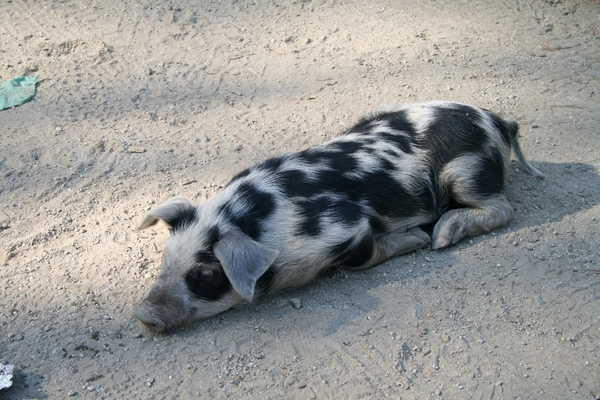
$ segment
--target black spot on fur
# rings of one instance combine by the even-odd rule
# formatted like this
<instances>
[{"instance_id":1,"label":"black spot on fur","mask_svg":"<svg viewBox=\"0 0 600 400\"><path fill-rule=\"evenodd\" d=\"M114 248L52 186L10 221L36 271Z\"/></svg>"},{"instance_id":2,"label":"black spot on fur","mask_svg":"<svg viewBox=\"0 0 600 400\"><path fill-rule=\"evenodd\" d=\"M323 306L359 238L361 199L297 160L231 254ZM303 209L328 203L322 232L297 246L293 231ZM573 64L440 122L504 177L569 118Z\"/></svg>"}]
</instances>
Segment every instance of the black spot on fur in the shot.
<instances>
[{"instance_id":1,"label":"black spot on fur","mask_svg":"<svg viewBox=\"0 0 600 400\"><path fill-rule=\"evenodd\" d=\"M477 196L483 198L488 198L501 193L504 191L504 169L501 155L497 151L493 151L493 157L484 157L479 164L473 177L473 189Z\"/></svg>"},{"instance_id":2,"label":"black spot on fur","mask_svg":"<svg viewBox=\"0 0 600 400\"><path fill-rule=\"evenodd\" d=\"M330 159L332 152L323 150L319 148L311 149L305 150L297 154L298 159L302 162L308 164L318 164L325 163L325 165L328 165L328 160Z\"/></svg>"},{"instance_id":3,"label":"black spot on fur","mask_svg":"<svg viewBox=\"0 0 600 400\"><path fill-rule=\"evenodd\" d=\"M414 137L416 133L415 134L414 126L411 124L406 115L406 111L402 110L403 111L398 111L390 113L386 116L389 121L389 126L393 129L407 134L412 137Z\"/></svg>"},{"instance_id":4,"label":"black spot on fur","mask_svg":"<svg viewBox=\"0 0 600 400\"><path fill-rule=\"evenodd\" d=\"M412 140L408 137L404 135L396 133L379 133L378 135L384 140L390 143L395 146L403 152L409 154L413 153Z\"/></svg>"},{"instance_id":5,"label":"black spot on fur","mask_svg":"<svg viewBox=\"0 0 600 400\"><path fill-rule=\"evenodd\" d=\"M195 255L195 260L196 264L219 264L219 262L214 253L206 251L198 251Z\"/></svg>"},{"instance_id":6,"label":"black spot on fur","mask_svg":"<svg viewBox=\"0 0 600 400\"><path fill-rule=\"evenodd\" d=\"M354 225L359 222L362 217L363 212L361 206L354 202L343 200L334 200L331 204L329 211L330 217L336 222L348 225Z\"/></svg>"},{"instance_id":7,"label":"black spot on fur","mask_svg":"<svg viewBox=\"0 0 600 400\"><path fill-rule=\"evenodd\" d=\"M278 174L278 182L281 186L283 191L287 197L291 198L301 196L305 196L308 194L306 188L308 184L308 179L306 173L297 169L292 170L287 170L282 172Z\"/></svg>"},{"instance_id":8,"label":"black spot on fur","mask_svg":"<svg viewBox=\"0 0 600 400\"><path fill-rule=\"evenodd\" d=\"M349 156L345 153L337 152L316 151L308 153L303 152L299 154L299 159L303 164L320 165L323 169L315 173L310 177L304 172L299 169L286 170L278 173L278 181L287 197L292 198L300 197L303 198L310 198L325 193L340 193L345 194L352 190L357 191L356 181L344 176L345 173L357 171L358 161L353 157Z\"/></svg>"},{"instance_id":9,"label":"black spot on fur","mask_svg":"<svg viewBox=\"0 0 600 400\"><path fill-rule=\"evenodd\" d=\"M269 292L276 274L276 266L271 266L257 281L255 287L255 297L265 293Z\"/></svg>"},{"instance_id":10,"label":"black spot on fur","mask_svg":"<svg viewBox=\"0 0 600 400\"><path fill-rule=\"evenodd\" d=\"M172 232L175 232L186 228L197 221L198 217L197 212L197 208L192 207L181 210L174 218L170 219L165 219L165 223L169 225Z\"/></svg>"},{"instance_id":11,"label":"black spot on fur","mask_svg":"<svg viewBox=\"0 0 600 400\"><path fill-rule=\"evenodd\" d=\"M432 212L433 216L439 217L448 210L445 201L449 200L450 194L442 193L441 189L439 186L439 176L435 173L434 169L430 169L427 177L423 177L419 182L418 196L421 203L422 210L427 210Z\"/></svg>"},{"instance_id":12,"label":"black spot on fur","mask_svg":"<svg viewBox=\"0 0 600 400\"><path fill-rule=\"evenodd\" d=\"M325 212L334 217L337 221L354 223L370 209L376 214L386 217L397 218L413 215L424 203L419 197L425 190L412 193L390 174L396 170L396 166L388 160L382 158L378 159L380 166L378 170L367 172L362 170L361 177L349 173L359 171L357 159L341 152L330 152L320 151L309 154L302 153L305 163L323 163L328 167L313 173L310 178L300 170L289 170L278 173L278 180L286 196L294 200L299 207L301 219L298 234L314 236L321 232L320 218ZM333 198L344 199L341 203L333 202ZM377 228L383 229L383 223L377 223ZM353 215L353 220L348 216Z\"/></svg>"},{"instance_id":13,"label":"black spot on fur","mask_svg":"<svg viewBox=\"0 0 600 400\"><path fill-rule=\"evenodd\" d=\"M212 249L214 245L219 239L219 229L216 225L210 228L209 228L206 234L204 242L204 248L208 249Z\"/></svg>"},{"instance_id":14,"label":"black spot on fur","mask_svg":"<svg viewBox=\"0 0 600 400\"><path fill-rule=\"evenodd\" d=\"M416 135L415 129L408 119L404 110L392 112L385 112L368 117L363 119L348 131L348 133L361 133L365 135L374 135L396 146L403 152L409 154L413 152L412 145L412 140ZM380 127L382 122L385 123Z\"/></svg>"},{"instance_id":15,"label":"black spot on fur","mask_svg":"<svg viewBox=\"0 0 600 400\"><path fill-rule=\"evenodd\" d=\"M228 292L232 290L232 286L220 265L214 254L206 252L198 252L196 255L197 266L189 270L184 277L186 285L188 289L194 297L208 301L216 301L223 297ZM206 266L213 263L213 268L207 268ZM219 267L215 268L214 264L219 264Z\"/></svg>"},{"instance_id":16,"label":"black spot on fur","mask_svg":"<svg viewBox=\"0 0 600 400\"><path fill-rule=\"evenodd\" d=\"M367 174L361 182L360 188L364 193L365 198L368 200L368 205L379 215L395 218L410 216L414 215L421 207L421 200L418 195L422 193L412 194L406 189L386 171L378 171Z\"/></svg>"},{"instance_id":17,"label":"black spot on fur","mask_svg":"<svg viewBox=\"0 0 600 400\"><path fill-rule=\"evenodd\" d=\"M355 142L335 142L330 145L331 150L315 149L309 149L298 154L298 159L303 163L311 165L321 165L329 171L339 171L337 172L353 171L357 169L358 165L358 161L349 155L363 148L363 144Z\"/></svg>"},{"instance_id":18,"label":"black spot on fur","mask_svg":"<svg viewBox=\"0 0 600 400\"><path fill-rule=\"evenodd\" d=\"M316 181L311 185L311 195L328 192L338 194L351 201L355 202L361 199L365 191L365 188L361 186L366 183L366 179L351 178L343 174L347 171L323 171L318 174Z\"/></svg>"},{"instance_id":19,"label":"black spot on fur","mask_svg":"<svg viewBox=\"0 0 600 400\"><path fill-rule=\"evenodd\" d=\"M432 161L434 168L440 168L448 162L467 152L478 153L482 152L489 144L488 135L486 131L478 125L482 122L481 117L476 109L465 105L455 105L451 107L437 107L433 115L433 120L424 133L424 140L423 147L429 150L433 157Z\"/></svg>"},{"instance_id":20,"label":"black spot on fur","mask_svg":"<svg viewBox=\"0 0 600 400\"><path fill-rule=\"evenodd\" d=\"M362 142L354 141L341 141L335 142L329 146L336 151L341 153L345 156L349 156L355 153L364 148L364 144ZM331 157L331 154L329 158L340 158L338 157ZM357 164L353 163L353 167ZM330 165L333 167L336 165Z\"/></svg>"},{"instance_id":21,"label":"black spot on fur","mask_svg":"<svg viewBox=\"0 0 600 400\"><path fill-rule=\"evenodd\" d=\"M342 199L338 199L325 196L319 196L315 198L299 200L295 203L298 207L298 214L302 219L299 224L297 233L301 235L316 236L321 233L321 225L322 217L328 217L334 223L340 223L350 225L356 224L362 216L362 211L360 206L353 202Z\"/></svg>"},{"instance_id":22,"label":"black spot on fur","mask_svg":"<svg viewBox=\"0 0 600 400\"><path fill-rule=\"evenodd\" d=\"M369 219L369 224L374 233L379 233L379 234L387 232L388 229L384 221L383 222L381 218L375 216L371 216Z\"/></svg>"},{"instance_id":23,"label":"black spot on fur","mask_svg":"<svg viewBox=\"0 0 600 400\"><path fill-rule=\"evenodd\" d=\"M393 144L405 153L409 154L413 153L412 142L413 144L413 138L417 135L413 125L408 121L405 110L387 114L387 118L390 128L398 133L380 133L379 135L385 140Z\"/></svg>"},{"instance_id":24,"label":"black spot on fur","mask_svg":"<svg viewBox=\"0 0 600 400\"><path fill-rule=\"evenodd\" d=\"M302 200L297 203L299 208L299 214L302 218L298 225L297 234L307 236L315 237L321 233L320 218L322 212L329 206L325 203L326 199L322 198L315 201L306 200Z\"/></svg>"},{"instance_id":25,"label":"black spot on fur","mask_svg":"<svg viewBox=\"0 0 600 400\"><path fill-rule=\"evenodd\" d=\"M259 190L251 184L247 183L243 183L237 190L232 200L223 207L223 210L232 223L236 225L247 235L254 240L258 240L262 232L261 223L273 213L275 206L275 201L273 195ZM232 209L232 202L240 202L245 205L246 210L240 215L235 214Z\"/></svg>"},{"instance_id":26,"label":"black spot on fur","mask_svg":"<svg viewBox=\"0 0 600 400\"><path fill-rule=\"evenodd\" d=\"M333 264L345 268L359 268L368 262L372 257L374 246L374 240L371 234L369 234L356 244L354 244L354 238L350 238L344 242L337 245L332 248L331 253L334 258Z\"/></svg>"}]
</instances>

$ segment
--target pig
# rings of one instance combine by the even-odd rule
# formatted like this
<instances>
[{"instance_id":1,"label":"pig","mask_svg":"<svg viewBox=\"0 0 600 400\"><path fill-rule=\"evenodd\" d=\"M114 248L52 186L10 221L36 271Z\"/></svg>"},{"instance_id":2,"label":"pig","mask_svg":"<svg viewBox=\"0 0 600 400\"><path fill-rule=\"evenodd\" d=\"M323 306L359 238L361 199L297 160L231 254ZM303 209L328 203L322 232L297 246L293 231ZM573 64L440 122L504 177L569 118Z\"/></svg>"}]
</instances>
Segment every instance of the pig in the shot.
<instances>
[{"instance_id":1,"label":"pig","mask_svg":"<svg viewBox=\"0 0 600 400\"><path fill-rule=\"evenodd\" d=\"M147 229L162 220L171 231L163 252L161 272L134 314L149 330L160 332L193 320L218 314L238 304L287 287L305 284L326 268L335 267L357 270L372 267L392 257L428 246L440 250L466 237L486 232L507 224L513 218L513 208L504 194L512 150L525 171L541 179L545 176L527 161L519 147L517 123L480 108L460 103L438 101L404 105L371 114L338 137L316 147L266 160L235 175L222 191L198 207L183 198L174 198L148 212L137 229ZM421 227L434 224L431 238Z\"/></svg>"}]
</instances>

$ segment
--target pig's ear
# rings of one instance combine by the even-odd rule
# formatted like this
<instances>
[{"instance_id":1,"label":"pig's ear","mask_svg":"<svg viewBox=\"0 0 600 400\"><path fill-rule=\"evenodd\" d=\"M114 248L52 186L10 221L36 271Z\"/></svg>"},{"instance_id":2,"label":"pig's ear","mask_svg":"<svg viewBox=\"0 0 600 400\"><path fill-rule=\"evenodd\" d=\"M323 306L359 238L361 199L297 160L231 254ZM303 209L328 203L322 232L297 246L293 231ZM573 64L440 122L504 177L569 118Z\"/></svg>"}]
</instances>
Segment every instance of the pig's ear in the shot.
<instances>
[{"instance_id":1,"label":"pig's ear","mask_svg":"<svg viewBox=\"0 0 600 400\"><path fill-rule=\"evenodd\" d=\"M231 232L224 235L214 246L214 254L221 263L226 274L235 290L247 300L252 301L257 280L262 276L273 263L279 252L269 248L253 240L243 233L234 233Z\"/></svg>"},{"instance_id":2,"label":"pig's ear","mask_svg":"<svg viewBox=\"0 0 600 400\"><path fill-rule=\"evenodd\" d=\"M156 224L159 220L163 220L168 225L172 228L184 222L191 222L196 219L196 208L187 200L183 198L177 197L172 199L152 210L145 216L143 220L137 228L137 230L145 229Z\"/></svg>"}]
</instances>

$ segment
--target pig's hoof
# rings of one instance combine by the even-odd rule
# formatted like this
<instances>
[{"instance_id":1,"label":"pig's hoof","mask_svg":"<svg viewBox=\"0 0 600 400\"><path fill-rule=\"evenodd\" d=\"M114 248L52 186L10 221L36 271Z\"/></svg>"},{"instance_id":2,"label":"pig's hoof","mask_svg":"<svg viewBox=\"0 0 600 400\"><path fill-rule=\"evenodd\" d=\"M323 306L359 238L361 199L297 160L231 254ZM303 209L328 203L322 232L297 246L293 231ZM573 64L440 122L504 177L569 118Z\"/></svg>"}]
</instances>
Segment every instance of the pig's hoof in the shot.
<instances>
[{"instance_id":1,"label":"pig's hoof","mask_svg":"<svg viewBox=\"0 0 600 400\"><path fill-rule=\"evenodd\" d=\"M432 244L432 249L439 249L447 247L451 245L452 243L453 242L449 239L444 237L437 237Z\"/></svg>"},{"instance_id":2,"label":"pig's hoof","mask_svg":"<svg viewBox=\"0 0 600 400\"><path fill-rule=\"evenodd\" d=\"M459 220L461 214L461 210L451 210L443 215L436 224L433 231L432 249L439 249L444 248L456 243L465 236L464 230Z\"/></svg>"},{"instance_id":3,"label":"pig's hoof","mask_svg":"<svg viewBox=\"0 0 600 400\"><path fill-rule=\"evenodd\" d=\"M421 229L419 227L415 227L408 230L408 233L412 234L416 239L416 243L417 241L421 247L427 246L431 243L431 239L430 236Z\"/></svg>"}]
</instances>

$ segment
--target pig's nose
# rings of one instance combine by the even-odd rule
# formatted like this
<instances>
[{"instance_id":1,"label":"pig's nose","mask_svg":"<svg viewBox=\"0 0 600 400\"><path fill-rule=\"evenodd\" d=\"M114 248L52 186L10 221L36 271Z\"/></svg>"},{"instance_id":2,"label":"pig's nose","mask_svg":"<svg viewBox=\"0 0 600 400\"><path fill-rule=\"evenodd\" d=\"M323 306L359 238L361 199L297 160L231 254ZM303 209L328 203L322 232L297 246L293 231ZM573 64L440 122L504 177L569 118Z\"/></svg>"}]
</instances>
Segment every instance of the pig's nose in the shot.
<instances>
[{"instance_id":1,"label":"pig's nose","mask_svg":"<svg viewBox=\"0 0 600 400\"><path fill-rule=\"evenodd\" d=\"M136 318L141 321L144 326L148 329L155 332L162 332L165 328L165 323L159 318L154 315L150 312L149 307L142 303L139 307L135 309L133 313Z\"/></svg>"}]
</instances>

